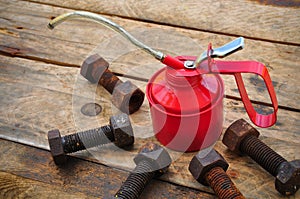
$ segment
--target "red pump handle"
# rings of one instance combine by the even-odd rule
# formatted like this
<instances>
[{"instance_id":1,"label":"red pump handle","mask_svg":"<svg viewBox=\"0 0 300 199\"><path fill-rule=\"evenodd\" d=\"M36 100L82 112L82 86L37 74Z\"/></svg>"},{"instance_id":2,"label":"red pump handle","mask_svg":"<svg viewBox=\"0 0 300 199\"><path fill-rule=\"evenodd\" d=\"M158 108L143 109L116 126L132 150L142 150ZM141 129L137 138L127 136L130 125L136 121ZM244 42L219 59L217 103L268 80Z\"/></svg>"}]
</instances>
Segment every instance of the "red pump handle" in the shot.
<instances>
[{"instance_id":1,"label":"red pump handle","mask_svg":"<svg viewBox=\"0 0 300 199\"><path fill-rule=\"evenodd\" d=\"M277 119L278 104L276 96L272 82L267 69L262 63L254 61L228 61L214 60L208 56L208 60L203 61L197 69L200 74L211 73L229 74L234 75L241 97L245 108L252 122L256 125L264 128L269 127L275 124ZM273 109L273 113L266 115L260 114L256 112L248 96L242 77L241 73L252 73L261 76L267 88L269 95L271 99ZM166 60L167 65L171 66L176 64L176 69L184 68L183 61L195 61L197 57L193 56L179 56L175 58L168 56ZM184 70L189 70L188 68ZM176 62L173 60L176 59ZM179 64L181 61L181 65Z\"/></svg>"},{"instance_id":2,"label":"red pump handle","mask_svg":"<svg viewBox=\"0 0 300 199\"><path fill-rule=\"evenodd\" d=\"M278 104L275 92L267 69L262 63L254 61L223 61L215 60L211 62L210 67L211 72L216 73L226 74L230 74L234 75L241 97L245 108L252 122L256 125L264 128L269 127L275 124L277 119ZM241 73L252 73L261 76L264 81L268 91L272 104L273 109L273 113L267 115L259 114L254 108L248 96L243 80Z\"/></svg>"}]
</instances>

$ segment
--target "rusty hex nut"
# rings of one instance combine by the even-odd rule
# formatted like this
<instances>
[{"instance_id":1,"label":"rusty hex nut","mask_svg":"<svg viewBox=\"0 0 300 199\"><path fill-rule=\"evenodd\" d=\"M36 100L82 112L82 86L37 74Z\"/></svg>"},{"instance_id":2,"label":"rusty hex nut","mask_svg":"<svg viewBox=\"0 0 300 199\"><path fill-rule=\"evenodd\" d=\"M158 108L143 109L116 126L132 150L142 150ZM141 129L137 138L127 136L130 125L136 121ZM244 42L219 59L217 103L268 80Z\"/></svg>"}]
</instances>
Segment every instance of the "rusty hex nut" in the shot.
<instances>
[{"instance_id":1,"label":"rusty hex nut","mask_svg":"<svg viewBox=\"0 0 300 199\"><path fill-rule=\"evenodd\" d=\"M226 130L224 134L222 142L228 147L228 149L232 151L237 153L241 153L240 150L240 145L243 139L247 136L251 135L257 137L259 136L259 132L252 126L243 119L239 119L230 125Z\"/></svg>"},{"instance_id":2,"label":"rusty hex nut","mask_svg":"<svg viewBox=\"0 0 300 199\"><path fill-rule=\"evenodd\" d=\"M58 164L62 164L66 162L67 160L66 154L65 154L62 143L61 139L61 135L58 129L56 129L48 132L48 140L51 152L53 158L55 163Z\"/></svg>"},{"instance_id":3,"label":"rusty hex nut","mask_svg":"<svg viewBox=\"0 0 300 199\"><path fill-rule=\"evenodd\" d=\"M300 160L294 160L290 162L283 162L280 166L278 170L278 173L275 180L275 187L277 191L284 195L291 195L295 194L300 187Z\"/></svg>"},{"instance_id":4,"label":"rusty hex nut","mask_svg":"<svg viewBox=\"0 0 300 199\"><path fill-rule=\"evenodd\" d=\"M100 79L104 73L107 68L109 67L109 63L104 59L97 54L96 54L89 56L83 63L81 67L80 74L92 83L97 83Z\"/></svg>"},{"instance_id":5,"label":"rusty hex nut","mask_svg":"<svg viewBox=\"0 0 300 199\"><path fill-rule=\"evenodd\" d=\"M90 56L83 62L80 73L84 77L91 82L94 83L100 82L98 83L103 86L106 90L112 94L112 103L119 109L124 113L131 114L138 110L143 103L145 94L136 86L129 81L123 82L110 71L108 69L109 63L103 59L100 55L96 54Z\"/></svg>"},{"instance_id":6,"label":"rusty hex nut","mask_svg":"<svg viewBox=\"0 0 300 199\"><path fill-rule=\"evenodd\" d=\"M149 161L147 162L151 163L153 171L157 171L156 173L157 177L165 173L170 165L172 161L172 160L168 152L162 147L161 146L154 143L148 143L141 147L141 148L138 155L135 156L134 161L136 165L140 162L144 160Z\"/></svg>"},{"instance_id":7,"label":"rusty hex nut","mask_svg":"<svg viewBox=\"0 0 300 199\"><path fill-rule=\"evenodd\" d=\"M111 126L115 141L114 142L115 145L122 148L122 147L132 145L134 142L133 130L131 124L130 119L128 115L124 113L110 117L110 126Z\"/></svg>"},{"instance_id":8,"label":"rusty hex nut","mask_svg":"<svg viewBox=\"0 0 300 199\"><path fill-rule=\"evenodd\" d=\"M142 104L143 103L145 94L136 86L129 81L126 81L126 82L116 85L112 94L112 103L123 112L129 114L133 113L139 109Z\"/></svg>"},{"instance_id":9,"label":"rusty hex nut","mask_svg":"<svg viewBox=\"0 0 300 199\"><path fill-rule=\"evenodd\" d=\"M199 182L204 185L208 185L207 181L206 180L206 174L212 169L216 167L220 167L225 171L228 169L229 165L222 156L221 154L220 154L216 151L212 149L208 154L203 157L202 157L201 153L199 153L193 157L189 165L189 170L195 179Z\"/></svg>"}]
</instances>

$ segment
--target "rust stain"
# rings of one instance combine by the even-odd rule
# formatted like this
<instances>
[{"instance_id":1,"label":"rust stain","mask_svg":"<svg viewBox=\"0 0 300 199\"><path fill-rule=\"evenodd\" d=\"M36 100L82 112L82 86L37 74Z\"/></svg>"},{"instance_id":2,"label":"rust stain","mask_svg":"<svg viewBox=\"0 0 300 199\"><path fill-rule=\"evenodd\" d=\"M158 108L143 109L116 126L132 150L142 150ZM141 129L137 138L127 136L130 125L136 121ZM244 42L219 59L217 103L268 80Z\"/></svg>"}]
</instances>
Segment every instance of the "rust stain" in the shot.
<instances>
[{"instance_id":1,"label":"rust stain","mask_svg":"<svg viewBox=\"0 0 300 199\"><path fill-rule=\"evenodd\" d=\"M20 55L24 54L23 53L21 49L7 46L0 45L0 51L1 51L12 56Z\"/></svg>"},{"instance_id":2,"label":"rust stain","mask_svg":"<svg viewBox=\"0 0 300 199\"><path fill-rule=\"evenodd\" d=\"M154 151L159 149L160 148L159 145L156 144L151 142L148 142L139 149L139 153L146 153Z\"/></svg>"},{"instance_id":3,"label":"rust stain","mask_svg":"<svg viewBox=\"0 0 300 199\"><path fill-rule=\"evenodd\" d=\"M240 174L238 171L231 169L227 170L226 173L231 177L229 178L235 179L239 178Z\"/></svg>"},{"instance_id":4,"label":"rust stain","mask_svg":"<svg viewBox=\"0 0 300 199\"><path fill-rule=\"evenodd\" d=\"M13 32L8 30L9 29L4 28L0 28L0 34L3 34L15 37L19 38L20 37L19 34Z\"/></svg>"},{"instance_id":5,"label":"rust stain","mask_svg":"<svg viewBox=\"0 0 300 199\"><path fill-rule=\"evenodd\" d=\"M298 0L249 0L252 1L257 2L264 5L269 5L283 7L300 7L300 1Z\"/></svg>"}]
</instances>

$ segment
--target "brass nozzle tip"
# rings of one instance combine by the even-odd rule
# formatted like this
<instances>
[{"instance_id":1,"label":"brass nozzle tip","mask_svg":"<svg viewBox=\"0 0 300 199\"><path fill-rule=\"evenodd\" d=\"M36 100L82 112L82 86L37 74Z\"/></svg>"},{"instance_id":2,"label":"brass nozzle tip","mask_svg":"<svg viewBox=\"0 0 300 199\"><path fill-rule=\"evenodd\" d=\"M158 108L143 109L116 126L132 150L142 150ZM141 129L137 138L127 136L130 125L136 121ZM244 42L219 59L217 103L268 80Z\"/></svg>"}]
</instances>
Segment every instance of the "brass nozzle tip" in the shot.
<instances>
[{"instance_id":1,"label":"brass nozzle tip","mask_svg":"<svg viewBox=\"0 0 300 199\"><path fill-rule=\"evenodd\" d=\"M52 30L53 28L54 30L54 26L50 23L48 23L47 27Z\"/></svg>"}]
</instances>

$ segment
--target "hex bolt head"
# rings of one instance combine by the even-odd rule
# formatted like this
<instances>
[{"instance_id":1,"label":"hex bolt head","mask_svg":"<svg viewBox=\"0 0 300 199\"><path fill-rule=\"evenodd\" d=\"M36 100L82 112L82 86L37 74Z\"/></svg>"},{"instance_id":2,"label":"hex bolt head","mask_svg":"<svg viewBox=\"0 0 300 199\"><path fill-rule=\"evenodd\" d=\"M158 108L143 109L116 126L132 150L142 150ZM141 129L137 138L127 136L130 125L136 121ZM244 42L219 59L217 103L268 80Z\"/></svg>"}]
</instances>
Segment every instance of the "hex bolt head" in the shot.
<instances>
[{"instance_id":1,"label":"hex bolt head","mask_svg":"<svg viewBox=\"0 0 300 199\"><path fill-rule=\"evenodd\" d=\"M112 94L112 103L118 108L122 111L128 114L134 113L135 112L139 109L142 104L144 100L145 94L139 88L129 81L125 82L117 85L114 90Z\"/></svg>"},{"instance_id":2,"label":"hex bolt head","mask_svg":"<svg viewBox=\"0 0 300 199\"><path fill-rule=\"evenodd\" d=\"M65 162L67 158L63 148L63 143L62 145L61 137L60 133L58 129L56 129L48 132L48 140L51 153L55 163L57 164L61 164Z\"/></svg>"},{"instance_id":3,"label":"hex bolt head","mask_svg":"<svg viewBox=\"0 0 300 199\"><path fill-rule=\"evenodd\" d=\"M244 119L240 119L231 124L227 129L223 137L222 143L223 142L228 148L228 149L236 153L241 153L240 150L240 145L242 141L246 136L250 136L251 135L257 137L259 136L259 132L245 121Z\"/></svg>"},{"instance_id":4,"label":"hex bolt head","mask_svg":"<svg viewBox=\"0 0 300 199\"><path fill-rule=\"evenodd\" d=\"M155 144L150 142L150 143L145 144L139 151L139 153L135 156L134 161L137 166L141 161L146 161L150 163L151 163L153 171L156 171L156 174L159 175L166 173L166 172L172 161L172 160L169 154L166 149L165 149L159 145Z\"/></svg>"},{"instance_id":5,"label":"hex bolt head","mask_svg":"<svg viewBox=\"0 0 300 199\"><path fill-rule=\"evenodd\" d=\"M134 143L134 138L133 131L129 116L127 114L123 113L123 114L116 115L111 117L110 120L110 126L114 135L114 144L117 146L122 148L123 147L131 145Z\"/></svg>"},{"instance_id":6,"label":"hex bolt head","mask_svg":"<svg viewBox=\"0 0 300 199\"><path fill-rule=\"evenodd\" d=\"M283 162L280 166L278 170L278 173L275 180L275 187L277 191L284 195L293 195L297 192L300 187L300 160L294 160L290 162Z\"/></svg>"},{"instance_id":7,"label":"hex bolt head","mask_svg":"<svg viewBox=\"0 0 300 199\"><path fill-rule=\"evenodd\" d=\"M95 54L90 56L83 62L83 63L81 67L80 74L92 83L98 83L98 82L104 73L107 68L108 70L109 64L105 59L104 59L97 54Z\"/></svg>"},{"instance_id":8,"label":"hex bolt head","mask_svg":"<svg viewBox=\"0 0 300 199\"><path fill-rule=\"evenodd\" d=\"M205 176L210 170L216 167L221 167L225 171L228 169L229 165L225 160L221 154L214 150L211 150L206 156L202 157L199 153L193 157L189 165L189 169L191 173L196 180L202 184L207 186L208 184Z\"/></svg>"}]
</instances>

